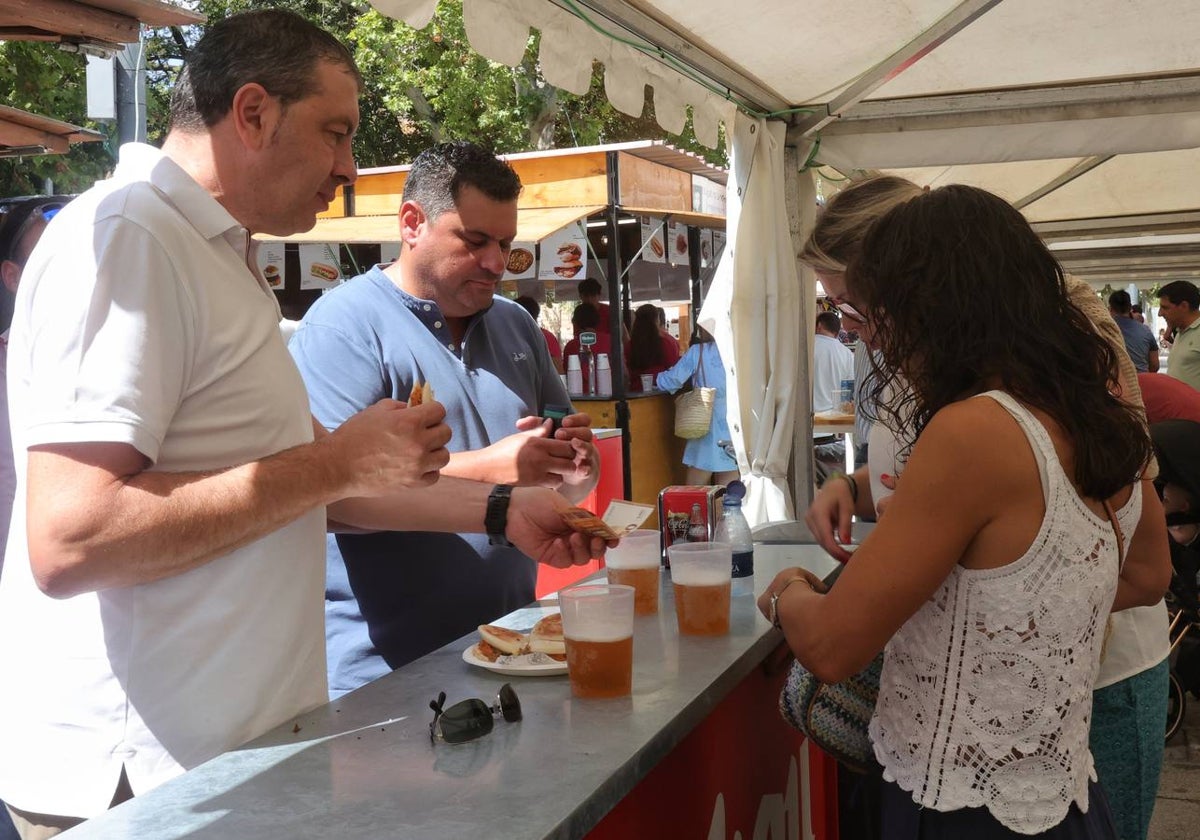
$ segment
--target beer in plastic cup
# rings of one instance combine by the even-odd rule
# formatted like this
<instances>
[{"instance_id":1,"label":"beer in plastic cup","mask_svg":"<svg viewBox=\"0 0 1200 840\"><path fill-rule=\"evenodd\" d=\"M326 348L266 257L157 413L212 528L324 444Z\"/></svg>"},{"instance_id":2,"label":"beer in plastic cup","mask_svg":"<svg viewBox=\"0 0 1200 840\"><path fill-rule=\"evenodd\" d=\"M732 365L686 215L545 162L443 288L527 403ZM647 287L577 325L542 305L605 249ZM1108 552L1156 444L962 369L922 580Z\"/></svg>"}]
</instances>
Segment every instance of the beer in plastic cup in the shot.
<instances>
[{"instance_id":1,"label":"beer in plastic cup","mask_svg":"<svg viewBox=\"0 0 1200 840\"><path fill-rule=\"evenodd\" d=\"M624 536L618 546L607 550L605 558L609 583L633 586L635 590L635 615L657 614L659 594L659 569L661 565L659 532L655 530L636 530Z\"/></svg>"},{"instance_id":2,"label":"beer in plastic cup","mask_svg":"<svg viewBox=\"0 0 1200 840\"><path fill-rule=\"evenodd\" d=\"M631 694L634 603L635 590L632 586L600 584L570 587L559 592L570 685L574 696L585 698L607 698L625 696Z\"/></svg>"},{"instance_id":3,"label":"beer in plastic cup","mask_svg":"<svg viewBox=\"0 0 1200 840\"><path fill-rule=\"evenodd\" d=\"M728 633L730 624L732 550L729 543L678 543L668 547L679 633L689 635L722 635Z\"/></svg>"}]
</instances>

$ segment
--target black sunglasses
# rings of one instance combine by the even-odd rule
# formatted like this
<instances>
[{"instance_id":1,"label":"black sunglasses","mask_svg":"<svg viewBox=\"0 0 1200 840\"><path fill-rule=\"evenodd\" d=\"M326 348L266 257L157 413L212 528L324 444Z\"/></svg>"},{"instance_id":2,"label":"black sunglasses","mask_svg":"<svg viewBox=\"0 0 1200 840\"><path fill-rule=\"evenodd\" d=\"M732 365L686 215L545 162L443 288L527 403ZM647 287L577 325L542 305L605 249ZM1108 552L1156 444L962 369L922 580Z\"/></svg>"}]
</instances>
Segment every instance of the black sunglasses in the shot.
<instances>
[{"instance_id":1,"label":"black sunglasses","mask_svg":"<svg viewBox=\"0 0 1200 840\"><path fill-rule=\"evenodd\" d=\"M516 722L522 719L520 702L510 684L505 683L498 692L496 703L490 706L481 699L467 699L444 709L446 694L442 691L429 705L435 714L430 726L431 739L453 744L462 743L488 735L493 729L494 718L498 713L508 722Z\"/></svg>"}]
</instances>

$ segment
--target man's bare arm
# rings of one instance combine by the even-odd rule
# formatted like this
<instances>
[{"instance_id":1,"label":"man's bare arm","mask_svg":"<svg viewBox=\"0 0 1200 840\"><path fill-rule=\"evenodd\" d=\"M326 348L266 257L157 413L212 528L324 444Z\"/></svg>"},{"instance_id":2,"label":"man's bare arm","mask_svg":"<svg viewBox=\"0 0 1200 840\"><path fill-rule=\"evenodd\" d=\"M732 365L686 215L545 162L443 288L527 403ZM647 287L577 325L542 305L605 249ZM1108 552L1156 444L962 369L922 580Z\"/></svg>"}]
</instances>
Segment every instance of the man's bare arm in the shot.
<instances>
[{"instance_id":1,"label":"man's bare arm","mask_svg":"<svg viewBox=\"0 0 1200 840\"><path fill-rule=\"evenodd\" d=\"M149 471L147 459L131 445L116 443L60 444L30 448L28 466L28 527L30 562L40 589L53 597L67 597L84 592L150 582L190 570L280 528L309 510L348 496L379 496L401 488L432 485L449 457L445 447L450 435L440 403L410 410L388 399L363 411L333 433L251 463L208 472L176 473Z\"/></svg>"}]
</instances>

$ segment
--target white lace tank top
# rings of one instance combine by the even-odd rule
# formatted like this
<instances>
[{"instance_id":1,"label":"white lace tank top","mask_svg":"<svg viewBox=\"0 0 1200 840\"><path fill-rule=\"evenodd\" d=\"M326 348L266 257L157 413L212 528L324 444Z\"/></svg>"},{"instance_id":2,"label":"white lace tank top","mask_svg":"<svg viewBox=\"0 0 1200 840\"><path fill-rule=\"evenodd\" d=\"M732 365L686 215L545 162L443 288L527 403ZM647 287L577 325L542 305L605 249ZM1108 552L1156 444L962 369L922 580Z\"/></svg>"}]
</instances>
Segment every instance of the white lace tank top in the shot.
<instances>
[{"instance_id":1,"label":"white lace tank top","mask_svg":"<svg viewBox=\"0 0 1200 840\"><path fill-rule=\"evenodd\" d=\"M879 697L869 731L885 777L913 795L918 804L941 811L984 806L1004 825L1018 833L1035 834L1062 822L1072 801L1087 811L1089 778L1095 778L1088 745L1092 689L1098 672L1103 634L1117 587L1118 553L1113 525L1087 508L1064 472L1045 427L1007 393L987 392L1019 422L1036 455L1047 509L1036 538L1022 557L994 570L970 570L957 565L931 599L899 629L886 647ZM1133 494L1117 515L1127 542L1141 513L1141 490L1136 484Z\"/></svg>"}]
</instances>

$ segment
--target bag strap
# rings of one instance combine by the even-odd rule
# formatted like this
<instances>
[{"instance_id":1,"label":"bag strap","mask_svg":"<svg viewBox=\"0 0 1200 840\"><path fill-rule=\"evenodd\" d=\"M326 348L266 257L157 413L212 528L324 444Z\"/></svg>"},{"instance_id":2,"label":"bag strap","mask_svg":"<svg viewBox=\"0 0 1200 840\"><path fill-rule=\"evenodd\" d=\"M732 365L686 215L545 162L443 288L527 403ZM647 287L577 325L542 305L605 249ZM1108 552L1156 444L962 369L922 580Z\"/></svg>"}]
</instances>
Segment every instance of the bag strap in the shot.
<instances>
[{"instance_id":1,"label":"bag strap","mask_svg":"<svg viewBox=\"0 0 1200 840\"><path fill-rule=\"evenodd\" d=\"M696 370L693 375L693 382L696 387L705 387L703 367L703 342L701 342L698 351L698 360ZM697 382L697 377L699 378Z\"/></svg>"}]
</instances>

